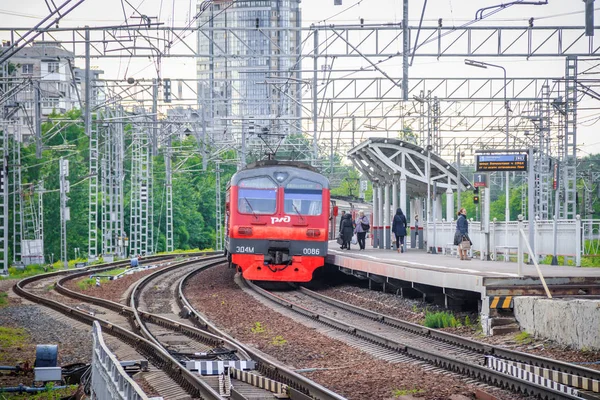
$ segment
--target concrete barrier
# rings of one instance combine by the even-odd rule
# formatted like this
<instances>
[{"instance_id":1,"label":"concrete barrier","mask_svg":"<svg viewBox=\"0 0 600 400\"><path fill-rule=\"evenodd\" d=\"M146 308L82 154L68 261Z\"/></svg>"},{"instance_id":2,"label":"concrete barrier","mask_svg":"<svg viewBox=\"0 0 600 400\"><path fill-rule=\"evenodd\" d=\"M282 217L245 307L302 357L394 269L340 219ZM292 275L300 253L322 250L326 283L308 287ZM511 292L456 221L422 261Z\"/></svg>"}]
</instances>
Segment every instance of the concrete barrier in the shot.
<instances>
[{"instance_id":1,"label":"concrete barrier","mask_svg":"<svg viewBox=\"0 0 600 400\"><path fill-rule=\"evenodd\" d=\"M600 300L571 299L567 300L557 299L548 299L544 297L528 297L520 296L514 298L514 315L523 330L537 337L548 338L561 344L570 346L577 349L600 350Z\"/></svg>"}]
</instances>

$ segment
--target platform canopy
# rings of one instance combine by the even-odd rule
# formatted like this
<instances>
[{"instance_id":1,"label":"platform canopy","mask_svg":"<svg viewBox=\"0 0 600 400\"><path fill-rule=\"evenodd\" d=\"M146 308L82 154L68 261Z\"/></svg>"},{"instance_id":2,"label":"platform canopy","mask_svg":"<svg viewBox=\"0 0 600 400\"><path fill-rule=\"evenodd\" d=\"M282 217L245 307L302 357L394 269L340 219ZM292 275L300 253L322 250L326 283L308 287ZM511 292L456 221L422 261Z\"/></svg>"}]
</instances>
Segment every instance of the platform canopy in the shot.
<instances>
[{"instance_id":1,"label":"platform canopy","mask_svg":"<svg viewBox=\"0 0 600 400\"><path fill-rule=\"evenodd\" d=\"M351 149L348 153L349 158L358 169L374 183L382 185L391 184L405 177L407 192L417 196L426 195L428 180L427 166L430 165L430 175L431 191L435 187L436 194L441 194L446 192L448 188L455 191L459 182L457 169L437 155L433 153L428 154L427 150L414 144L397 139L374 137L370 138ZM472 185L468 179L461 174L460 179L461 191L470 189Z\"/></svg>"}]
</instances>

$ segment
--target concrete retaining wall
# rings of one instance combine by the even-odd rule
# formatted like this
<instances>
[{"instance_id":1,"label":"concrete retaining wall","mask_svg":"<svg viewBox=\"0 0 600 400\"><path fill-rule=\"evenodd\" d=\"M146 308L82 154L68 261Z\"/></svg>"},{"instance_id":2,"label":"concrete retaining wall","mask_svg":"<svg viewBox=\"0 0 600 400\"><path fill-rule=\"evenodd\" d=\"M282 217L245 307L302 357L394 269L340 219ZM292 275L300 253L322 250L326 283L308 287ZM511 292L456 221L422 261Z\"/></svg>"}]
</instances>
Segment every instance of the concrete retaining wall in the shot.
<instances>
[{"instance_id":1,"label":"concrete retaining wall","mask_svg":"<svg viewBox=\"0 0 600 400\"><path fill-rule=\"evenodd\" d=\"M571 346L578 349L585 349L596 350L600 349L600 300L575 300L549 299L542 297L526 297L520 296L514 298L514 314L522 329L535 336L551 339L561 344Z\"/></svg>"}]
</instances>

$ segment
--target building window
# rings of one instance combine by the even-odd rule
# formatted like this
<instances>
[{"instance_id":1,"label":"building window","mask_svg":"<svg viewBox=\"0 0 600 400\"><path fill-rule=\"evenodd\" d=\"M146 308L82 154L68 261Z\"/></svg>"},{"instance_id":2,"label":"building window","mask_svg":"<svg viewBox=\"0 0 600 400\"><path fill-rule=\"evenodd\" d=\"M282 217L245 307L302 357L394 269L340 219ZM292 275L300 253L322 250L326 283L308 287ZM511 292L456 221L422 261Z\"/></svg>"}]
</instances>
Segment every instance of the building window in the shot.
<instances>
[{"instance_id":1,"label":"building window","mask_svg":"<svg viewBox=\"0 0 600 400\"><path fill-rule=\"evenodd\" d=\"M48 73L58 73L59 71L59 63L57 62L49 62L48 65Z\"/></svg>"},{"instance_id":2,"label":"building window","mask_svg":"<svg viewBox=\"0 0 600 400\"><path fill-rule=\"evenodd\" d=\"M58 108L59 106L59 99L57 98L47 98L43 100L42 105L43 108Z\"/></svg>"},{"instance_id":3,"label":"building window","mask_svg":"<svg viewBox=\"0 0 600 400\"><path fill-rule=\"evenodd\" d=\"M22 73L25 74L33 74L33 64L23 64L22 67Z\"/></svg>"}]
</instances>

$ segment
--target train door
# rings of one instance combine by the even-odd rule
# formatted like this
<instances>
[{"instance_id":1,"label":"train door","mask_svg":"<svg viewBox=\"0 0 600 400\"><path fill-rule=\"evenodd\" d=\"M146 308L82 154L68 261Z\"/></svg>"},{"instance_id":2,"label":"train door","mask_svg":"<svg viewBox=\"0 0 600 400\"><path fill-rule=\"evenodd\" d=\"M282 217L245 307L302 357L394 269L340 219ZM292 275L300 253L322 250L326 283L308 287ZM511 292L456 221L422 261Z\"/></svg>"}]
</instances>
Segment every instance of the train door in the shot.
<instances>
[{"instance_id":1,"label":"train door","mask_svg":"<svg viewBox=\"0 0 600 400\"><path fill-rule=\"evenodd\" d=\"M329 228L329 240L334 240L337 236L338 232L337 231L338 222L337 224L338 217L338 213L339 211L334 200L330 201L331 205L330 209Z\"/></svg>"}]
</instances>

